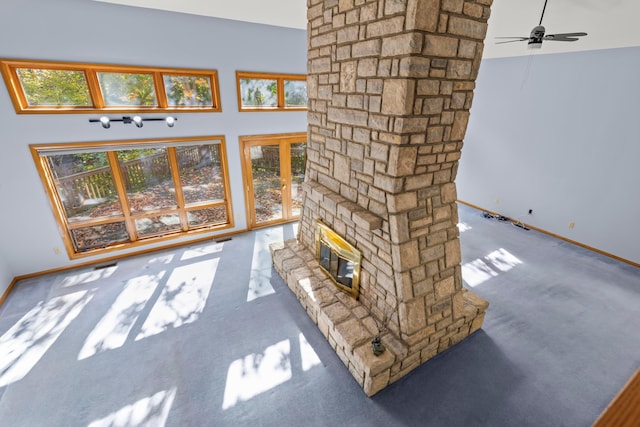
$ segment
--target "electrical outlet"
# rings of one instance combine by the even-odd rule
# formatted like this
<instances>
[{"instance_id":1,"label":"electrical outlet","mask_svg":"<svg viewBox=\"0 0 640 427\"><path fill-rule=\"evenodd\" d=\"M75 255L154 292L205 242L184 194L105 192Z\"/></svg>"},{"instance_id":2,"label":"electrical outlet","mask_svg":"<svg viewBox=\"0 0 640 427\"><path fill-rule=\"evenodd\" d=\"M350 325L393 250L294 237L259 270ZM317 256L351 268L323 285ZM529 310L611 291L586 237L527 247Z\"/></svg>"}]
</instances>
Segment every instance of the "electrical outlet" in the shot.
<instances>
[{"instance_id":1,"label":"electrical outlet","mask_svg":"<svg viewBox=\"0 0 640 427\"><path fill-rule=\"evenodd\" d=\"M495 202L496 205L500 203L499 199L497 198L496 197Z\"/></svg>"},{"instance_id":2,"label":"electrical outlet","mask_svg":"<svg viewBox=\"0 0 640 427\"><path fill-rule=\"evenodd\" d=\"M61 249L58 247L54 247L53 250L54 254L59 255L61 253Z\"/></svg>"},{"instance_id":3,"label":"electrical outlet","mask_svg":"<svg viewBox=\"0 0 640 427\"><path fill-rule=\"evenodd\" d=\"M569 221L569 229L573 229L575 225L575 222L571 221L570 223Z\"/></svg>"}]
</instances>

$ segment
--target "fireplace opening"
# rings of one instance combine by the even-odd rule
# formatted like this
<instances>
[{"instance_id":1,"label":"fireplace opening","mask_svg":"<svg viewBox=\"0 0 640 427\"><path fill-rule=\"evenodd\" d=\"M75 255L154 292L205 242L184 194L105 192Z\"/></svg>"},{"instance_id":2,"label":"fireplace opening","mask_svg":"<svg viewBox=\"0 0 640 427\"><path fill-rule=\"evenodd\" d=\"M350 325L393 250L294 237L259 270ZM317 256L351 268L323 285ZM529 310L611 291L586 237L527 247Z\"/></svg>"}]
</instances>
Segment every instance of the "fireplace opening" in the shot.
<instances>
[{"instance_id":1,"label":"fireplace opening","mask_svg":"<svg viewBox=\"0 0 640 427\"><path fill-rule=\"evenodd\" d=\"M333 280L337 287L357 299L359 292L359 278L361 259L361 255L360 251L347 242L347 241L322 222L318 221L316 229L316 258L324 272Z\"/></svg>"}]
</instances>

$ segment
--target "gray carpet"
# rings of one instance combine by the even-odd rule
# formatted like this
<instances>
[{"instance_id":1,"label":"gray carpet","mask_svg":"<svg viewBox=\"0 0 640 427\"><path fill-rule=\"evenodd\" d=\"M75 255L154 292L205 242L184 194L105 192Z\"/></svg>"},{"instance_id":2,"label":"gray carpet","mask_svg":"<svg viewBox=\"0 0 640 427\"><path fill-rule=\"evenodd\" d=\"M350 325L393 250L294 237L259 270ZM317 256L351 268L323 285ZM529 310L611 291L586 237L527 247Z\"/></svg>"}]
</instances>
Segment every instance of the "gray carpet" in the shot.
<instances>
[{"instance_id":1,"label":"gray carpet","mask_svg":"<svg viewBox=\"0 0 640 427\"><path fill-rule=\"evenodd\" d=\"M21 281L0 310L0 425L5 426L551 426L589 426L640 364L640 270L531 230L526 231L503 222L483 218L479 211L460 205L464 277L469 287L491 302L483 329L371 398L367 398L270 265L268 242L294 236L294 224L237 235L231 241L206 243L119 261L117 265L96 270L89 268Z\"/></svg>"}]
</instances>

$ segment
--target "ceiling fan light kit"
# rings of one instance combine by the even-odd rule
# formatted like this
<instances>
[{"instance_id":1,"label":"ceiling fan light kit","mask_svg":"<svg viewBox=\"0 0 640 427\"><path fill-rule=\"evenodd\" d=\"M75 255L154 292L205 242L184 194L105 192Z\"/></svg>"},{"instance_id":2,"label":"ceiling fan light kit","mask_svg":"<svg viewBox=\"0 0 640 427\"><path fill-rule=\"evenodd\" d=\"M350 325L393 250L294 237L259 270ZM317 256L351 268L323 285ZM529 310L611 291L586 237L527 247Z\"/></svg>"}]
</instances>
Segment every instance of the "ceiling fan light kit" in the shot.
<instances>
[{"instance_id":1,"label":"ceiling fan light kit","mask_svg":"<svg viewBox=\"0 0 640 427\"><path fill-rule=\"evenodd\" d=\"M586 32L561 33L555 34L546 34L546 30L542 23L548 0L545 1L540 19L539 24L531 30L529 37L496 37L500 39L511 39L495 43L499 44L522 41L527 41L528 47L535 49L541 48L544 40L555 41L560 41L571 42L579 40L579 37L586 36Z\"/></svg>"}]
</instances>

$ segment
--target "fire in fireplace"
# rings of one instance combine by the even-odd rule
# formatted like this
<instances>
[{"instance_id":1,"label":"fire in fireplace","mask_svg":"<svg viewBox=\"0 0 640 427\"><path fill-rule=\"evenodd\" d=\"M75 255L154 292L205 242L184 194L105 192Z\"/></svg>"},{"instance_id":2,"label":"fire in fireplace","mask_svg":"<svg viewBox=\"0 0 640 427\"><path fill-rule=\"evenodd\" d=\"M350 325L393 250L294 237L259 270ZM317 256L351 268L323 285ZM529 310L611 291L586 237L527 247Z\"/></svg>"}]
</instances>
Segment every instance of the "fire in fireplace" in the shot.
<instances>
[{"instance_id":1,"label":"fire in fireplace","mask_svg":"<svg viewBox=\"0 0 640 427\"><path fill-rule=\"evenodd\" d=\"M321 267L324 271L333 281L337 287L357 299L359 292L359 278L362 253L350 244L333 230L319 220L316 227L316 257Z\"/></svg>"}]
</instances>

